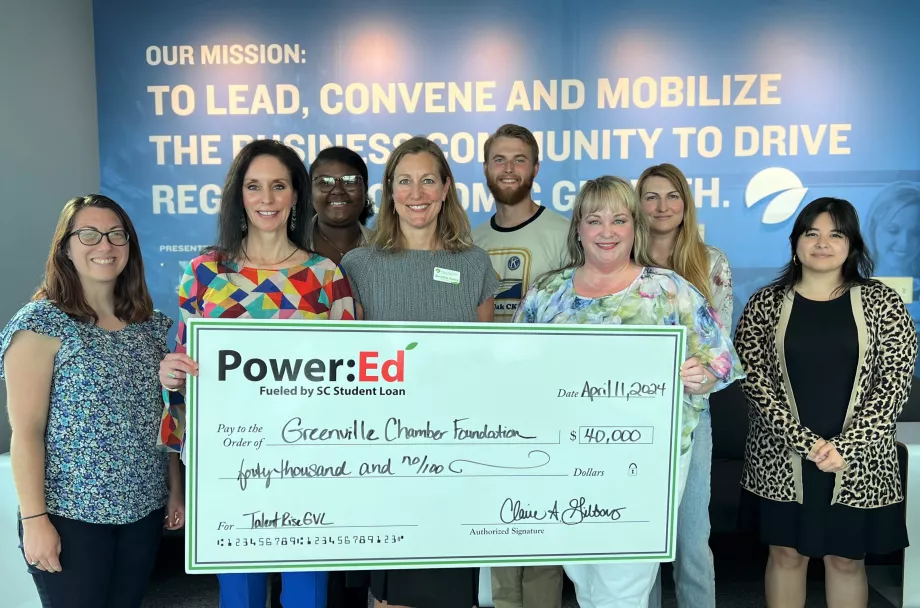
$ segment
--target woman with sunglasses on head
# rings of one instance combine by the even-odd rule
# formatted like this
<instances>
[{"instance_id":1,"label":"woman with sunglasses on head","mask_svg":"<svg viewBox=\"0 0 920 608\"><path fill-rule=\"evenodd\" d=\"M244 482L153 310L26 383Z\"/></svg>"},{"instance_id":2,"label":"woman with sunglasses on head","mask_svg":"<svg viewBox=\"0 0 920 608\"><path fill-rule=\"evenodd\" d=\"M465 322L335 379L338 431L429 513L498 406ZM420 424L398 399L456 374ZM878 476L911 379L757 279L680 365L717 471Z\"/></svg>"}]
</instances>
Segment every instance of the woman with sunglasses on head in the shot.
<instances>
[{"instance_id":1,"label":"woman with sunglasses on head","mask_svg":"<svg viewBox=\"0 0 920 608\"><path fill-rule=\"evenodd\" d=\"M23 554L44 608L140 607L156 557L163 528L178 529L184 525L184 499L178 467L151 441L159 425L161 406L157 374L160 360L168 352L167 333L173 322L155 310L146 286L141 251L133 225L121 206L105 196L93 195L70 199L59 218L41 288L0 333L1 376L6 382L11 428L11 458L20 511L19 535Z\"/></svg>"},{"instance_id":2,"label":"woman with sunglasses on head","mask_svg":"<svg viewBox=\"0 0 920 608\"><path fill-rule=\"evenodd\" d=\"M274 140L265 139L253 141L240 151L229 169L223 190L219 221L218 243L190 262L180 283L179 295L181 320L178 328L176 350L165 357L160 367L160 379L168 398L161 428L161 444L185 458L185 390L187 374L198 375L198 365L186 353L186 323L193 318L223 318L351 320L355 318L352 294L347 280L338 265L312 251L307 242L307 226L312 216L311 191L308 171L294 150ZM281 604L287 608L326 608L328 575L324 572L284 572L282 576ZM248 574L219 574L221 608L265 608L269 576L260 573ZM284 309L272 298L281 293L285 301Z\"/></svg>"}]
</instances>

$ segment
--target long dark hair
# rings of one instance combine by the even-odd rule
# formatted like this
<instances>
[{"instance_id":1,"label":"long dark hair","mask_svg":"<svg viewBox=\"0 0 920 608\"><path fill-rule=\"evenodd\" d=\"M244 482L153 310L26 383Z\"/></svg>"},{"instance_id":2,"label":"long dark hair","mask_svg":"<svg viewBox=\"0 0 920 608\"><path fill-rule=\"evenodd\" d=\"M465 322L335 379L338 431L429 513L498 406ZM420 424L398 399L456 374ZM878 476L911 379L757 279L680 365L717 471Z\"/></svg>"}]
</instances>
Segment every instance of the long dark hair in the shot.
<instances>
[{"instance_id":1,"label":"long dark hair","mask_svg":"<svg viewBox=\"0 0 920 608\"><path fill-rule=\"evenodd\" d=\"M309 251L308 225L313 215L312 196L308 171L295 150L273 139L263 139L250 142L237 154L228 171L222 192L218 223L218 239L216 244L205 249L203 253L214 253L221 259L240 259L243 254L242 242L247 230L243 228L246 216L242 198L243 181L251 163L256 157L264 155L276 157L288 170L293 188L296 194L294 227L287 223L287 237L294 245L303 250Z\"/></svg>"},{"instance_id":2,"label":"long dark hair","mask_svg":"<svg viewBox=\"0 0 920 608\"><path fill-rule=\"evenodd\" d=\"M873 282L872 276L874 268L874 264L861 233L858 215L852 204L847 200L830 197L823 197L810 202L799 214L795 221L789 239L791 250L790 260L770 286L791 289L802 279L802 268L795 256L799 238L812 227L817 217L825 212L829 214L837 230L846 237L849 247L849 253L841 269L843 282L840 289L842 291L858 284L867 284Z\"/></svg>"},{"instance_id":3,"label":"long dark hair","mask_svg":"<svg viewBox=\"0 0 920 608\"><path fill-rule=\"evenodd\" d=\"M154 312L153 303L146 284L142 255L136 231L129 217L122 207L110 198L97 194L72 198L65 204L58 221L47 260L42 284L31 300L47 299L68 315L80 321L98 323L98 315L86 301L79 275L68 255L68 243L73 232L76 215L83 209L91 207L108 209L115 213L122 227L128 234L128 259L125 267L116 280L114 295L115 315L127 324L148 321Z\"/></svg>"},{"instance_id":4,"label":"long dark hair","mask_svg":"<svg viewBox=\"0 0 920 608\"><path fill-rule=\"evenodd\" d=\"M327 162L338 162L350 167L362 177L365 193L365 204L358 219L361 225L366 225L367 220L374 215L373 203L369 197L368 168L361 156L349 148L342 146L333 146L321 150L311 164L309 170L310 175L315 176L317 167Z\"/></svg>"}]
</instances>

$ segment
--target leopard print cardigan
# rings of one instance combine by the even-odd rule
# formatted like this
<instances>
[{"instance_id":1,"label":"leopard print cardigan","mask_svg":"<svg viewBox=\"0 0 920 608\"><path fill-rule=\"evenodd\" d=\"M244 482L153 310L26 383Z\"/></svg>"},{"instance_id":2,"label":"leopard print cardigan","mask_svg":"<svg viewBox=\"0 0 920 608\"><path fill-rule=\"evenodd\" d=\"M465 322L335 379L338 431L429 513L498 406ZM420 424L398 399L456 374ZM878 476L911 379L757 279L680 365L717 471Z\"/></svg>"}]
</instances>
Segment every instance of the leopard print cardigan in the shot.
<instances>
[{"instance_id":1,"label":"leopard print cardigan","mask_svg":"<svg viewBox=\"0 0 920 608\"><path fill-rule=\"evenodd\" d=\"M842 433L829 439L848 466L836 475L832 502L858 508L876 508L902 501L902 492L895 444L896 422L908 398L918 349L917 333L904 303L896 291L876 280L849 290L858 331L860 366L855 379ZM784 336L794 300L794 293L778 287L765 287L753 295L745 307L736 330L735 346L747 376L739 382L749 404L749 428L741 483L746 490L765 498L782 502L802 501L802 463L820 437L800 423L785 364Z\"/></svg>"}]
</instances>

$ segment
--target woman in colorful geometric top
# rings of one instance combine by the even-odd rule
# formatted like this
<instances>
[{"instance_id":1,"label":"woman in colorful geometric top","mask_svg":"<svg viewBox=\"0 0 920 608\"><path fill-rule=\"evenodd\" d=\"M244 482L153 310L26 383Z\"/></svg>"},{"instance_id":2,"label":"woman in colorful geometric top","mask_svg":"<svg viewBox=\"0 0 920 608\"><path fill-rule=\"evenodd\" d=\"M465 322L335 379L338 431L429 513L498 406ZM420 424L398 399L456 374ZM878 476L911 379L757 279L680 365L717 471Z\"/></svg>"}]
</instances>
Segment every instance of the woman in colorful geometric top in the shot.
<instances>
[{"instance_id":1,"label":"woman in colorful geometric top","mask_svg":"<svg viewBox=\"0 0 920 608\"><path fill-rule=\"evenodd\" d=\"M160 377L168 403L164 409L160 440L167 448L184 456L185 416L184 390L187 374L197 375L197 364L186 355L186 322L192 317L225 318L354 320L354 305L349 283L337 265L307 248L307 225L312 216L308 172L294 151L274 140L256 140L242 149L231 165L222 196L218 244L190 262L181 281L179 293L180 319L175 352L166 356L160 367ZM267 576L263 574L220 574L220 604L222 608L264 608L267 588ZM288 607L325 608L327 573L305 572L283 574L282 604Z\"/></svg>"},{"instance_id":2,"label":"woman in colorful geometric top","mask_svg":"<svg viewBox=\"0 0 920 608\"><path fill-rule=\"evenodd\" d=\"M637 195L628 182L616 177L605 176L586 182L575 200L568 241L570 266L540 277L528 291L512 320L525 323L579 323L645 325L684 325L687 329L687 358L681 367L680 374L684 387L681 453L679 461L678 501L683 492L691 459L692 435L709 392L723 388L744 375L736 353L716 314L702 294L690 283L673 271L654 267L650 256L647 218L640 208ZM658 563L639 562L622 564L568 565L565 571L574 584L579 605L583 608L607 606L645 606L659 567Z\"/></svg>"}]
</instances>

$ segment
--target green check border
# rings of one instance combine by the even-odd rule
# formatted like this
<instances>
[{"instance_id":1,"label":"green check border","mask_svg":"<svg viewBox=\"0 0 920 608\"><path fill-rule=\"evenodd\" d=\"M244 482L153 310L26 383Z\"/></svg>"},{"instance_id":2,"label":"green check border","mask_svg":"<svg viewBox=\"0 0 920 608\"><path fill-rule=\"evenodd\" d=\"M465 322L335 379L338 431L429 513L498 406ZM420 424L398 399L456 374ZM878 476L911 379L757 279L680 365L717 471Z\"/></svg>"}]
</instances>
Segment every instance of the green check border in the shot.
<instances>
[{"instance_id":1,"label":"green check border","mask_svg":"<svg viewBox=\"0 0 920 608\"><path fill-rule=\"evenodd\" d=\"M340 562L263 562L243 564L226 563L215 565L199 565L196 560L197 542L197 464L196 455L197 433L197 379L190 375L187 381L186 404L186 459L188 463L186 479L186 523L185 544L186 573L271 572L315 570L319 571L380 569L390 567L479 567L509 564L528 565L590 562L655 561L669 561L674 560L678 506L677 492L681 438L682 391L675 389L672 407L670 517L667 551L663 553L645 554L597 554L579 557L561 555L550 557L464 558L407 560L403 558ZM322 332L395 333L419 331L427 333L456 334L470 333L515 334L557 334L561 333L595 335L626 334L642 334L675 337L677 354L672 387L680 386L680 364L686 350L686 327L670 326L546 324L438 323L352 322L318 320L190 319L187 323L187 351L192 360L198 360L199 331L209 328L289 330Z\"/></svg>"}]
</instances>

